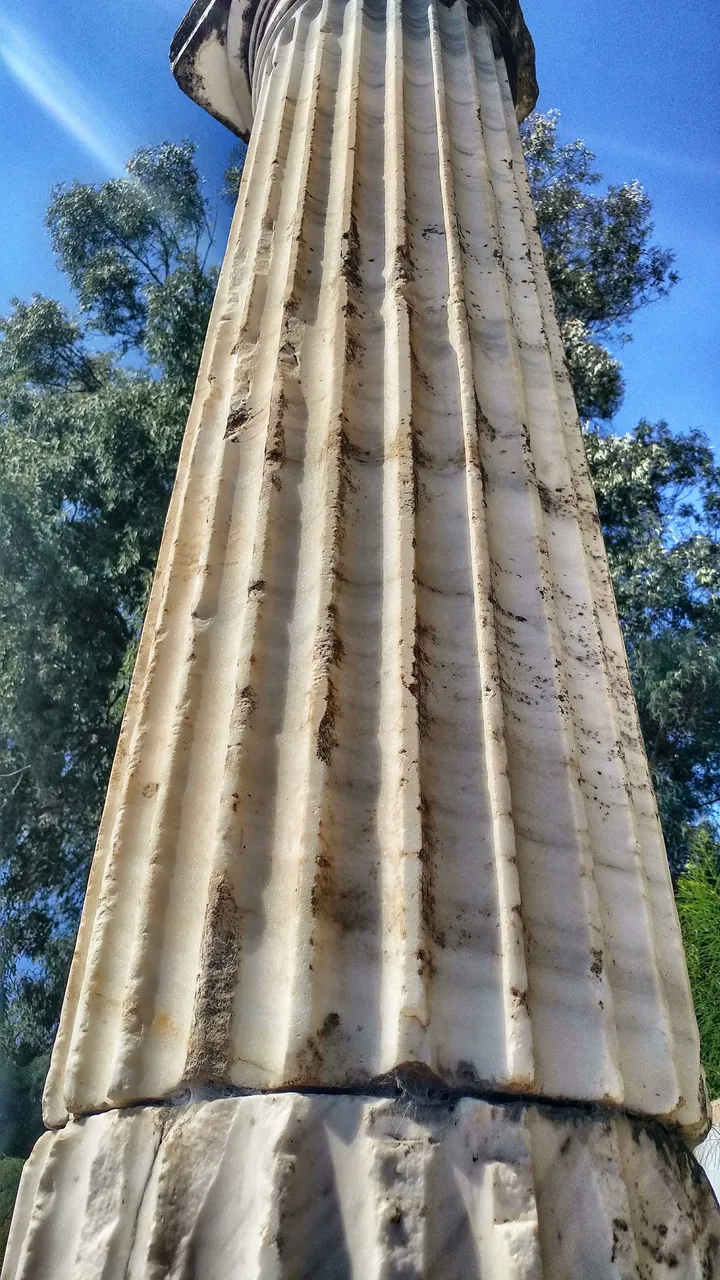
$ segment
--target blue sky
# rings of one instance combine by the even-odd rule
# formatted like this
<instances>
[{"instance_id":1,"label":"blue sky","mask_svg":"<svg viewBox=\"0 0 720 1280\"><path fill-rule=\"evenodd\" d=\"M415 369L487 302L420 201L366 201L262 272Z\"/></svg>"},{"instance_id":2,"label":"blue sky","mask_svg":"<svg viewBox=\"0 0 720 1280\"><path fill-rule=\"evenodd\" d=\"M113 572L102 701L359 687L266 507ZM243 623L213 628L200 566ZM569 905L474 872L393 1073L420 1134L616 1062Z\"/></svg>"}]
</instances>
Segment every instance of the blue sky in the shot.
<instances>
[{"instance_id":1,"label":"blue sky","mask_svg":"<svg viewBox=\"0 0 720 1280\"><path fill-rule=\"evenodd\" d=\"M698 0L525 0L524 10L537 46L541 109L560 108L564 138L582 137L597 155L599 168L611 181L639 178L654 200L657 242L675 249L681 281L670 298L637 315L632 327L633 342L622 351L627 383L626 401L615 425L626 430L642 416L667 419L675 430L702 426L720 454L720 151L715 110L720 79L715 52L720 45L720 6ZM120 171L124 159L136 146L189 136L199 144L199 161L211 191L219 186L232 137L178 91L170 75L167 58L170 39L183 14L183 0L0 0L0 108L4 125L0 144L4 199L0 204L0 310L5 310L13 293L25 298L38 289L70 301L63 279L56 274L43 222L51 184L76 178L93 183ZM224 239L230 210L223 212L219 233Z\"/></svg>"}]
</instances>

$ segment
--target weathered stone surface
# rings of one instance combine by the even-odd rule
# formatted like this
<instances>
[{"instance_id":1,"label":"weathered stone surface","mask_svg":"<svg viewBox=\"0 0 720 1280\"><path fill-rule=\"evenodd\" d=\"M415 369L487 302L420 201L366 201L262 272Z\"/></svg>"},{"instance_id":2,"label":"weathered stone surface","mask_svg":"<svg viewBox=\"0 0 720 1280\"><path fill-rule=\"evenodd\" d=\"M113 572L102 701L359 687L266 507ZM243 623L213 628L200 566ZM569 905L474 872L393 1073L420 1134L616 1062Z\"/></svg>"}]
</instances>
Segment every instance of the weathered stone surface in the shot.
<instances>
[{"instance_id":1,"label":"weathered stone surface","mask_svg":"<svg viewBox=\"0 0 720 1280\"><path fill-rule=\"evenodd\" d=\"M674 901L581 439L530 202L511 94L488 27L459 2L305 0L256 64L257 116L102 826L46 1096L47 1119L170 1096L190 1080L250 1087L360 1087L412 1062L462 1090L503 1090L616 1104L702 1132L706 1118L697 1037Z\"/></svg>"},{"instance_id":2,"label":"weathered stone surface","mask_svg":"<svg viewBox=\"0 0 720 1280\"><path fill-rule=\"evenodd\" d=\"M398 1276L452 1280L705 1280L720 1274L720 1216L705 1177L682 1142L666 1138L657 1127L545 1108L502 1107L475 1100L433 1106L374 1098L286 1094L224 1099L181 1107L132 1109L74 1121L56 1136L42 1138L26 1170L2 1280L178 1280L331 1279L378 1280Z\"/></svg>"},{"instance_id":3,"label":"weathered stone surface","mask_svg":"<svg viewBox=\"0 0 720 1280\"><path fill-rule=\"evenodd\" d=\"M223 123L247 141L253 120L255 58L272 37L272 31L293 8L293 0L194 0L172 42L170 56L173 73L184 92ZM538 98L534 46L518 0L467 0L470 20L491 23L494 38L503 55L518 120L522 121L532 110ZM375 6L376 16L382 16L383 4Z\"/></svg>"}]
</instances>

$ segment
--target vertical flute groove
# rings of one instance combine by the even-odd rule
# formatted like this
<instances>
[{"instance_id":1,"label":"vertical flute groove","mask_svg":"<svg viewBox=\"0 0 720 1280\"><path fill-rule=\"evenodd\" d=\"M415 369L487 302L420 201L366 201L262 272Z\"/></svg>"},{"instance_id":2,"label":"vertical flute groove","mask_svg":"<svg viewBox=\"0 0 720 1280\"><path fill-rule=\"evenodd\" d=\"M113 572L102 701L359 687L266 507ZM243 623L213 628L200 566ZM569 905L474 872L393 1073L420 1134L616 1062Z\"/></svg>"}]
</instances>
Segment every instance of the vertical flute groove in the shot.
<instances>
[{"instance_id":1,"label":"vertical flute groove","mask_svg":"<svg viewBox=\"0 0 720 1280\"><path fill-rule=\"evenodd\" d=\"M328 796L339 740L337 684L345 657L338 594L349 495L348 442L345 414L347 367L354 340L349 312L350 284L355 266L353 194L362 0L352 0L344 10L330 7L323 20L333 39L334 52L324 86L326 119L318 123L313 144L318 156L318 174L328 185L315 194L319 222L313 271L323 272L314 330L307 343L307 401L315 399L321 411L317 414L315 463L322 486L317 498L313 572L317 572L317 586L312 608L309 701L302 751L306 760L303 808L300 816L292 947L289 953L288 1039L285 1068L290 1078L302 1081L315 1072L316 1036L329 1034L341 1045L344 1035L346 994L333 991L333 949L344 941L334 927L344 907L339 881L345 869L334 865L335 851L328 836ZM317 378L324 357L330 367ZM312 252L311 231L307 232L306 249ZM339 959L338 968L343 977L347 966ZM323 350L313 344L319 339Z\"/></svg>"},{"instance_id":2,"label":"vertical flute groove","mask_svg":"<svg viewBox=\"0 0 720 1280\"><path fill-rule=\"evenodd\" d=\"M416 483L414 461L413 385L406 220L406 187L407 179L403 17L401 0L388 0L385 21L383 178L386 196L384 204L384 415L384 529L389 567L383 599L383 722L395 730L389 738L381 821L386 830L383 846L383 933L386 956L383 973L384 1052L396 1063L425 1060L429 1019L428 978L432 960L422 921L422 850L419 713L415 645L417 610L415 578Z\"/></svg>"},{"instance_id":3,"label":"vertical flute groove","mask_svg":"<svg viewBox=\"0 0 720 1280\"><path fill-rule=\"evenodd\" d=\"M441 171L450 281L449 324L451 339L456 347L460 378L471 555L474 568L475 621L488 791L490 795L502 965L507 1069L531 1088L534 1076L531 1023L529 1019L527 973L507 759L494 612L490 598L490 560L488 551L478 399L474 381L471 328L465 302L468 248L460 232L463 222L458 205L455 178L459 151L466 137L455 143L457 123L452 117L453 95L445 81L445 66L452 77L454 65L461 68L460 74L472 86L475 74L469 53L466 11L459 5L446 12L436 7L432 8L431 45L436 69L435 98L441 153ZM480 147L477 111L468 120L474 151ZM441 33L449 27L448 40L453 50L462 49L462 57L448 58ZM460 166L470 158L460 151Z\"/></svg>"}]
</instances>

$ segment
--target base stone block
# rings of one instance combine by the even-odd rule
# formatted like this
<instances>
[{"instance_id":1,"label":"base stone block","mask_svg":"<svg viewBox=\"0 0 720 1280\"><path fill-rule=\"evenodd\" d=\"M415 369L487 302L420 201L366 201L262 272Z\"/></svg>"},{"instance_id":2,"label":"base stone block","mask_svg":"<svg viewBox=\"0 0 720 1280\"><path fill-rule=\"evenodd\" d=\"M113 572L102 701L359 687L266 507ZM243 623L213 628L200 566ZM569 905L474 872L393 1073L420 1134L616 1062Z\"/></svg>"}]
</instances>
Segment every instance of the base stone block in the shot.
<instances>
[{"instance_id":1,"label":"base stone block","mask_svg":"<svg viewBox=\"0 0 720 1280\"><path fill-rule=\"evenodd\" d=\"M226 1097L171 1106L140 1107L85 1117L41 1138L26 1166L1 1280L190 1280L301 1280L382 1280L395 1276L448 1280L625 1280L638 1277L704 1280L720 1274L720 1212L704 1174L683 1142L656 1126L600 1112L465 1099L430 1104L411 1098L285 1093Z\"/></svg>"}]
</instances>

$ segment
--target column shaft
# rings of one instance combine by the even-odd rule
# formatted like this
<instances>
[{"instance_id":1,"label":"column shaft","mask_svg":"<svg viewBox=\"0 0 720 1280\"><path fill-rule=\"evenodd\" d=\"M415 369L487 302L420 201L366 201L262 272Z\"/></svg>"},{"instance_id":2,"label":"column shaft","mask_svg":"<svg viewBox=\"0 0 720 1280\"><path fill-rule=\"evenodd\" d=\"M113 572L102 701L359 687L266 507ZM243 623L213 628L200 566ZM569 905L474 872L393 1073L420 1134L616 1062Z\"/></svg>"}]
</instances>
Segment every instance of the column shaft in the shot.
<instances>
[{"instance_id":1,"label":"column shaft","mask_svg":"<svg viewBox=\"0 0 720 1280\"><path fill-rule=\"evenodd\" d=\"M534 221L508 80L488 23L458 0L305 0L283 24L256 65L256 120L106 808L46 1096L47 1120L169 1095L198 1082L267 1089L292 1086L361 1087L413 1063L458 1089L511 1091L616 1104L700 1131L705 1114L695 1025L672 894L584 453Z\"/></svg>"}]
</instances>

